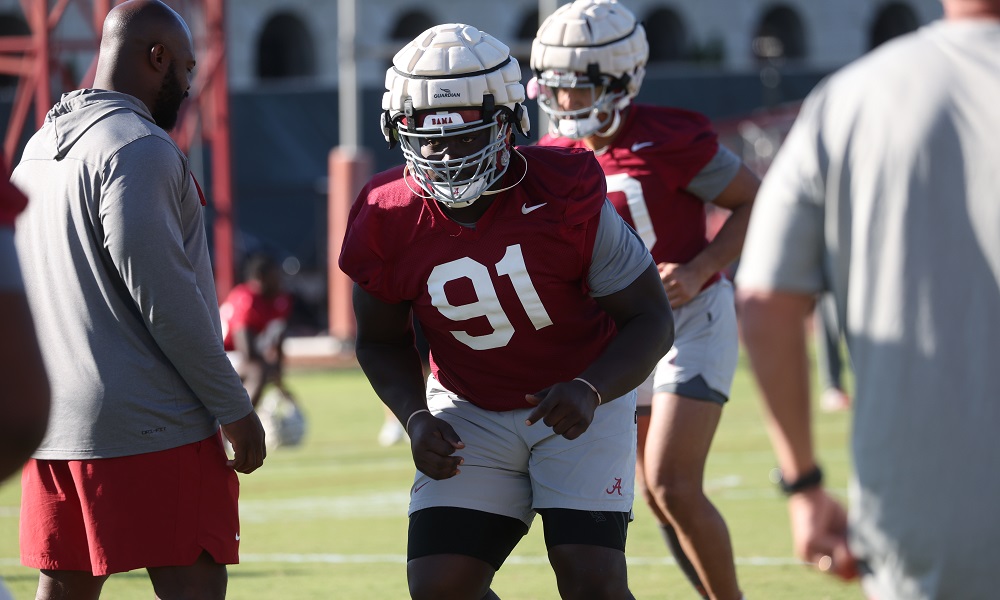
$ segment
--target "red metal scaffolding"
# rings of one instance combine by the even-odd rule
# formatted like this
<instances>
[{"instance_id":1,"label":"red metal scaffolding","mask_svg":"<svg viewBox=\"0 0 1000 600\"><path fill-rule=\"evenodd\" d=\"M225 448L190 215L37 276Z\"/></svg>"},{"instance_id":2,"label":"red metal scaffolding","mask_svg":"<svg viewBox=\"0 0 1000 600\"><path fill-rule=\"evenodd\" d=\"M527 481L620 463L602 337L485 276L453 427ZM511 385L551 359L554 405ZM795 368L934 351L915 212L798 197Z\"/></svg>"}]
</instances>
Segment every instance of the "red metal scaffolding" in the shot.
<instances>
[{"instance_id":1,"label":"red metal scaffolding","mask_svg":"<svg viewBox=\"0 0 1000 600\"><path fill-rule=\"evenodd\" d=\"M46 114L61 93L92 85L96 69L97 55L104 18L112 6L121 0L20 0L20 5L31 35L0 37L0 73L18 77L16 92L4 136L2 152L9 166L21 150L20 145L25 131L39 128ZM164 0L186 19L194 35L198 66L189 101L183 104L178 124L171 135L186 154L199 141L210 150L210 185L207 195L214 211L214 255L216 283L221 300L234 285L233 203L224 9L225 0ZM77 80L73 77L67 56L93 55L84 75ZM83 16L87 26L71 32L63 25L71 8ZM33 109L34 122L29 124Z\"/></svg>"}]
</instances>

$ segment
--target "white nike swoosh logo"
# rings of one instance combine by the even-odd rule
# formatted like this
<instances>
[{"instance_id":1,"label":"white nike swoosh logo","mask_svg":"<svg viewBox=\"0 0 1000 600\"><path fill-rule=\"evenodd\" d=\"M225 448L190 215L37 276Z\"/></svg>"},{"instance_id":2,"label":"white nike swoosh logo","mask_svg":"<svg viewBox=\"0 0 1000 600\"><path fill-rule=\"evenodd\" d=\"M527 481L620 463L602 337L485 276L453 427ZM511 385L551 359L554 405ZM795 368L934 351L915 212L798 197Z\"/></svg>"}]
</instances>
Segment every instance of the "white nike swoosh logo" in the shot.
<instances>
[{"instance_id":1,"label":"white nike swoosh logo","mask_svg":"<svg viewBox=\"0 0 1000 600\"><path fill-rule=\"evenodd\" d=\"M650 146L654 145L654 142L641 142L639 143L633 143L631 147L631 152L636 152L641 149Z\"/></svg>"},{"instance_id":2,"label":"white nike swoosh logo","mask_svg":"<svg viewBox=\"0 0 1000 600\"><path fill-rule=\"evenodd\" d=\"M238 541L240 540L240 535L237 533L235 536L235 540Z\"/></svg>"},{"instance_id":3,"label":"white nike swoosh logo","mask_svg":"<svg viewBox=\"0 0 1000 600\"><path fill-rule=\"evenodd\" d=\"M544 203L536 205L529 207L525 204L522 205L521 212L525 215L546 205L548 203Z\"/></svg>"}]
</instances>

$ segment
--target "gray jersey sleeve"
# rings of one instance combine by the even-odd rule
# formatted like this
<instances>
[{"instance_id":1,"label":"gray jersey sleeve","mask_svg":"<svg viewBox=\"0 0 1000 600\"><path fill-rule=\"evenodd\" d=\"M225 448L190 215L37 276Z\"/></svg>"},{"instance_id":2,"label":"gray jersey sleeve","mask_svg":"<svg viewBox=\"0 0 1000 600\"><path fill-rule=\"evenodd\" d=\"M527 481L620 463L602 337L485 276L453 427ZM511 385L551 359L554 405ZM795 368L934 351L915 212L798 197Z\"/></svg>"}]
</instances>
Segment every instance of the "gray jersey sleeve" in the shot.
<instances>
[{"instance_id":1,"label":"gray jersey sleeve","mask_svg":"<svg viewBox=\"0 0 1000 600\"><path fill-rule=\"evenodd\" d=\"M603 207L594 246L588 282L593 297L607 296L625 289L652 263L652 257L636 233L617 213L610 201L606 200Z\"/></svg>"},{"instance_id":2,"label":"gray jersey sleeve","mask_svg":"<svg viewBox=\"0 0 1000 600\"><path fill-rule=\"evenodd\" d=\"M16 252L14 242L13 230L6 227L0 227L0 292L9 291L23 291L23 284Z\"/></svg>"},{"instance_id":3,"label":"gray jersey sleeve","mask_svg":"<svg viewBox=\"0 0 1000 600\"><path fill-rule=\"evenodd\" d=\"M712 202L729 184L737 174L741 166L741 160L732 151L720 144L714 157L709 161L687 186L686 190L707 203Z\"/></svg>"}]
</instances>

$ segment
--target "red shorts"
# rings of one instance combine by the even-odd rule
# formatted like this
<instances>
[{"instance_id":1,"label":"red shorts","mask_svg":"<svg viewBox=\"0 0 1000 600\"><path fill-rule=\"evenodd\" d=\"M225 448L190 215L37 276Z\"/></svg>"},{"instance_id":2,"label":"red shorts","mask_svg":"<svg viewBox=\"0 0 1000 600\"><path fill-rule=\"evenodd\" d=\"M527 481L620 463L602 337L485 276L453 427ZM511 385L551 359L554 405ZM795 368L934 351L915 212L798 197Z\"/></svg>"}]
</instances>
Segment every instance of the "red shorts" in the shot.
<instances>
[{"instance_id":1,"label":"red shorts","mask_svg":"<svg viewBox=\"0 0 1000 600\"><path fill-rule=\"evenodd\" d=\"M38 569L88 571L98 576L150 567L193 565L204 549L220 564L238 564L239 532L238 500L239 484L236 472L228 465L219 433L202 441L163 451L116 458L85 460L30 460L23 469L20 520L20 548L22 565Z\"/></svg>"}]
</instances>

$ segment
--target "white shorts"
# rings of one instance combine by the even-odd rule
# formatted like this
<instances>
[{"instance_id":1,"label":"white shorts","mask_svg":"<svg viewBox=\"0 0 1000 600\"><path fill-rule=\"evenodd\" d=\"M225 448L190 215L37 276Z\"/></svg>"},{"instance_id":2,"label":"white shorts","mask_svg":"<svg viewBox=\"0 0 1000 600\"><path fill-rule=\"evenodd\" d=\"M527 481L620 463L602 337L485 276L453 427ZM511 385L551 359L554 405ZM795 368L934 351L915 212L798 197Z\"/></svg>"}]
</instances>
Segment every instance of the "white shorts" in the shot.
<instances>
[{"instance_id":1,"label":"white shorts","mask_svg":"<svg viewBox=\"0 0 1000 600\"><path fill-rule=\"evenodd\" d=\"M540 421L529 427L524 423L532 408L500 412L484 410L446 390L431 377L428 382L428 405L433 415L450 423L465 444L465 448L455 453L464 458L459 475L437 482L417 470L411 491L409 515L421 509L441 506L467 508L516 518L530 526L537 509L554 508L631 513L634 495L636 443L635 393L631 392L599 407L589 429L576 440L567 440Z\"/></svg>"},{"instance_id":2,"label":"white shorts","mask_svg":"<svg viewBox=\"0 0 1000 600\"><path fill-rule=\"evenodd\" d=\"M674 310L675 338L673 347L659 362L648 378L637 390L637 406L650 407L654 393L666 392L696 399L724 404L728 399L738 359L739 346L733 287L723 276L719 281L704 290L688 304Z\"/></svg>"}]
</instances>

